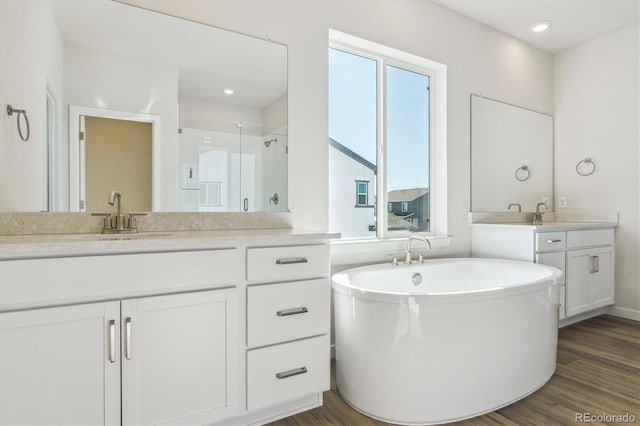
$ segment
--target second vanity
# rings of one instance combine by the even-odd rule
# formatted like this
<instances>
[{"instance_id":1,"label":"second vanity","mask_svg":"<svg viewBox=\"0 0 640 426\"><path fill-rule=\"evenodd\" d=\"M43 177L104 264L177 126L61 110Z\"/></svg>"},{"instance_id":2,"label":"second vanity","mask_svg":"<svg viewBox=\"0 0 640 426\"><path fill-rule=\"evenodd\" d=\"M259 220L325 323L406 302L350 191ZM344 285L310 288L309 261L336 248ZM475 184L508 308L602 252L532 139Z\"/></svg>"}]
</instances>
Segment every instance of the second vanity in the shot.
<instances>
[{"instance_id":1,"label":"second vanity","mask_svg":"<svg viewBox=\"0 0 640 426\"><path fill-rule=\"evenodd\" d=\"M62 236L0 237L0 425L39 424L127 425L158 424L210 424L240 425L261 424L322 405L322 392L329 389L329 326L330 322L329 245L330 234L278 229L274 230L186 232L127 236L78 235Z\"/></svg>"},{"instance_id":2,"label":"second vanity","mask_svg":"<svg viewBox=\"0 0 640 426\"><path fill-rule=\"evenodd\" d=\"M505 224L483 223L471 223L472 247L472 256L514 259L550 265L564 271L560 294L559 318L568 321L577 315L584 314L614 303L614 269L615 223L557 222L548 222L541 225L510 223Z\"/></svg>"}]
</instances>

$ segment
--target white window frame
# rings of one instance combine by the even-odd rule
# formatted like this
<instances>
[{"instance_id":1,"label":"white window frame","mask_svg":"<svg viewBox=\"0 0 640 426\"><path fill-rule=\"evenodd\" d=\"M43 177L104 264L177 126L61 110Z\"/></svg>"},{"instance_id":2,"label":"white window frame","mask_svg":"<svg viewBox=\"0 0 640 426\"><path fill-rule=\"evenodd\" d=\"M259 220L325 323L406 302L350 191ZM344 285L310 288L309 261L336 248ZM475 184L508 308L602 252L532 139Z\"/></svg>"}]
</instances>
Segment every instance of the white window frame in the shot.
<instances>
[{"instance_id":1,"label":"white window frame","mask_svg":"<svg viewBox=\"0 0 640 426\"><path fill-rule=\"evenodd\" d=\"M409 208L409 202L405 201L402 201L401 204L401 212L404 213L408 212Z\"/></svg>"},{"instance_id":2,"label":"white window frame","mask_svg":"<svg viewBox=\"0 0 640 426\"><path fill-rule=\"evenodd\" d=\"M360 56L375 60L377 64L377 117L385 117L386 102L384 88L386 77L385 64L421 73L430 77L430 167L429 190L430 228L429 232L416 233L428 237L445 237L448 245L447 230L447 71L446 65L341 32L329 29L329 47ZM379 207L388 204L387 190L385 129L387 124L377 119L377 130L378 176L376 202ZM404 241L408 233L400 235L396 232L387 230L388 216L388 208L377 208L377 238L350 239L340 240L336 244L351 243L367 243L379 241Z\"/></svg>"}]
</instances>

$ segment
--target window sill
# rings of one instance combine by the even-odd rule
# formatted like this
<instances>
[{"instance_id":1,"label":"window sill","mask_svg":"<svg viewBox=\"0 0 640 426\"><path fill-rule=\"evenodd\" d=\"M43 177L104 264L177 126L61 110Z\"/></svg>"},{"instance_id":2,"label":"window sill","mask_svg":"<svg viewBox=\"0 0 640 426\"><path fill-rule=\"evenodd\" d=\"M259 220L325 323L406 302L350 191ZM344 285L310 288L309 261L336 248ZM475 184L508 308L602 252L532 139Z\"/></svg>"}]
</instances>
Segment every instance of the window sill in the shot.
<instances>
[{"instance_id":1,"label":"window sill","mask_svg":"<svg viewBox=\"0 0 640 426\"><path fill-rule=\"evenodd\" d=\"M354 208L375 208L375 206L373 205L360 205L356 204L355 206L354 204Z\"/></svg>"},{"instance_id":2,"label":"window sill","mask_svg":"<svg viewBox=\"0 0 640 426\"><path fill-rule=\"evenodd\" d=\"M400 259L406 249L407 237L394 237L396 238L380 239L375 238L365 239L340 239L331 241L331 265L370 264L390 261L394 254ZM453 236L426 236L431 244L432 249L436 249L450 246ZM415 241L412 246L415 250L416 255L422 252L425 253L425 257L431 257L431 253L419 241ZM425 235L417 233L416 235Z\"/></svg>"}]
</instances>

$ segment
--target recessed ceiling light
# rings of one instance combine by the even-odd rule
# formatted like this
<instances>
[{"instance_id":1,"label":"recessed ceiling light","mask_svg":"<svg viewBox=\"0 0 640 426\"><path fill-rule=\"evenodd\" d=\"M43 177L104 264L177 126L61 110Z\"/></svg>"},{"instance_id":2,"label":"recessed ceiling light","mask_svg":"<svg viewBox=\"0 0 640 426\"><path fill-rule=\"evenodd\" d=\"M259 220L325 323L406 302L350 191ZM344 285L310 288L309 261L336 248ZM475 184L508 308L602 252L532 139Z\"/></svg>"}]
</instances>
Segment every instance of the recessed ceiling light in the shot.
<instances>
[{"instance_id":1,"label":"recessed ceiling light","mask_svg":"<svg viewBox=\"0 0 640 426\"><path fill-rule=\"evenodd\" d=\"M529 29L533 32L542 32L548 29L551 25L551 21L542 21L532 25Z\"/></svg>"},{"instance_id":2,"label":"recessed ceiling light","mask_svg":"<svg viewBox=\"0 0 640 426\"><path fill-rule=\"evenodd\" d=\"M232 95L234 94L234 90L230 88L225 88L223 92L227 95Z\"/></svg>"}]
</instances>

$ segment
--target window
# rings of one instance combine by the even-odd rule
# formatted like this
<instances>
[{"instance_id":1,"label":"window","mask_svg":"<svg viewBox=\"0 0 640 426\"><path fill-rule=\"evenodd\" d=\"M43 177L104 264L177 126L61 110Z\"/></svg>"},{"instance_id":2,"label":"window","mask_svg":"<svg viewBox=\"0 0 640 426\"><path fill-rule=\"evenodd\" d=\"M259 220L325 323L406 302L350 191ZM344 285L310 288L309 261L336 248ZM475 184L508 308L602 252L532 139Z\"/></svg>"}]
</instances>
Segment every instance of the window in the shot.
<instances>
[{"instance_id":1,"label":"window","mask_svg":"<svg viewBox=\"0 0 640 426\"><path fill-rule=\"evenodd\" d=\"M370 182L364 181L356 181L356 206L368 206L368 183Z\"/></svg>"},{"instance_id":2,"label":"window","mask_svg":"<svg viewBox=\"0 0 640 426\"><path fill-rule=\"evenodd\" d=\"M438 191L433 180L436 175L441 186L446 184L446 146L442 146L446 139L446 103L444 95L446 84L446 66L335 31L330 31L332 41L329 52L330 229L342 233L343 238L384 238L416 232L433 232L434 215L442 220L440 232L446 235L446 209L446 191ZM343 191L347 182L356 180L356 206L371 205L374 209L359 209L347 200L351 196ZM435 86L443 94L436 100L431 94ZM434 118L437 111L444 115L436 126ZM443 162L435 168L436 156ZM436 140L441 145L436 149ZM377 209L380 205L388 208Z\"/></svg>"},{"instance_id":3,"label":"window","mask_svg":"<svg viewBox=\"0 0 640 426\"><path fill-rule=\"evenodd\" d=\"M221 192L222 182L206 181L202 181L199 186L200 190L200 206L221 206Z\"/></svg>"}]
</instances>

